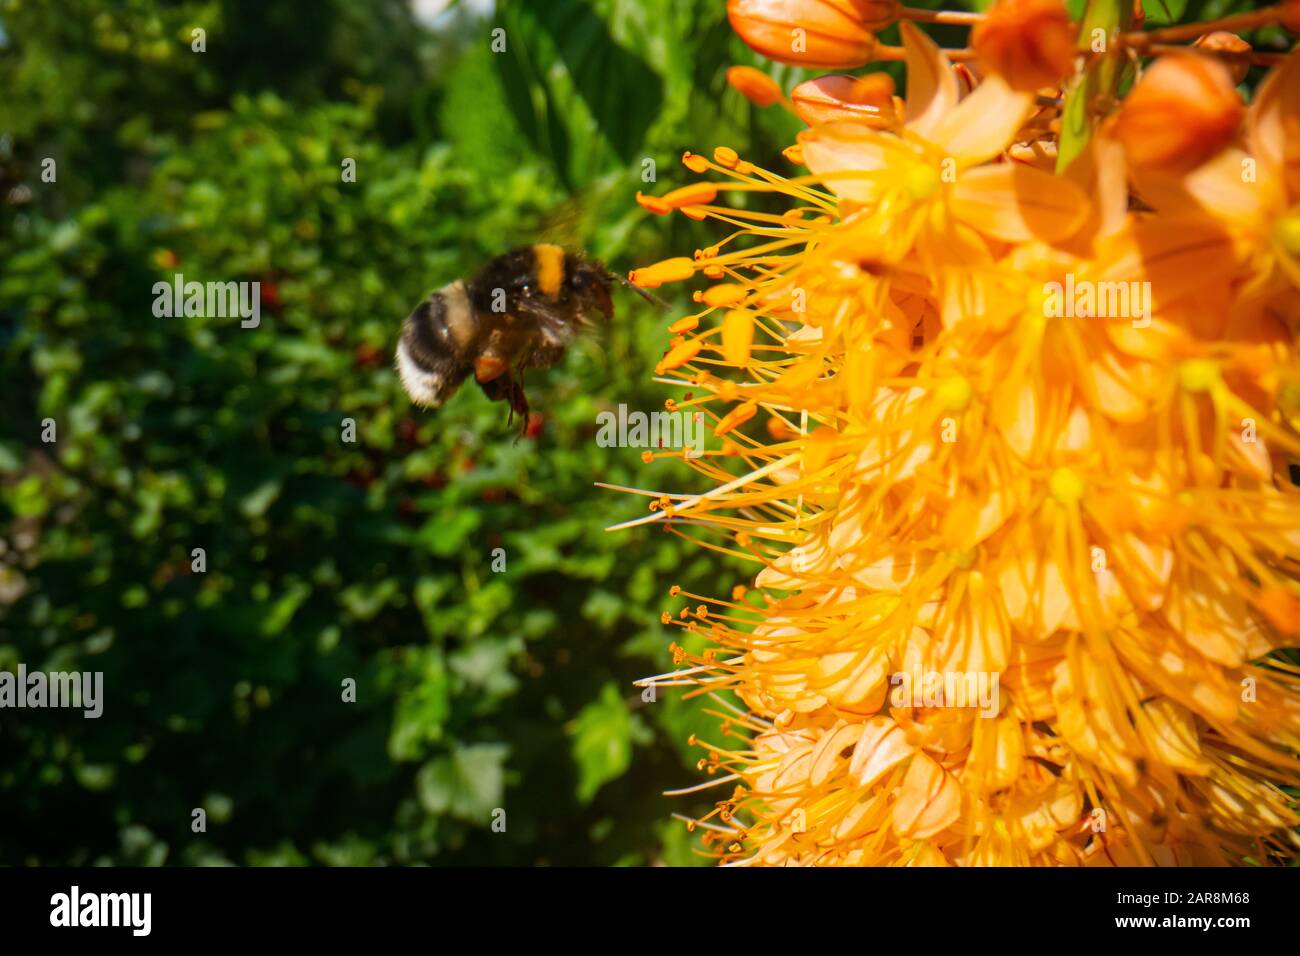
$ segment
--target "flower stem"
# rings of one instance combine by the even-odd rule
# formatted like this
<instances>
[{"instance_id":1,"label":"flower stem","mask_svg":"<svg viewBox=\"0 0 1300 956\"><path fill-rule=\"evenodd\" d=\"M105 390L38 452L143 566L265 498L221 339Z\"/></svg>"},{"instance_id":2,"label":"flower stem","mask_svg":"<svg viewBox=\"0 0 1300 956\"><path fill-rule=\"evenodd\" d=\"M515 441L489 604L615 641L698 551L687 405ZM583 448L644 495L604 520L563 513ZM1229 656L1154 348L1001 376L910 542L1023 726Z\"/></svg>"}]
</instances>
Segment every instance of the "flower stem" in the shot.
<instances>
[{"instance_id":1,"label":"flower stem","mask_svg":"<svg viewBox=\"0 0 1300 956\"><path fill-rule=\"evenodd\" d=\"M928 22L944 24L971 25L981 22L986 15L978 12L931 10L907 7L902 7L900 13L901 17L917 22Z\"/></svg>"},{"instance_id":2,"label":"flower stem","mask_svg":"<svg viewBox=\"0 0 1300 956\"><path fill-rule=\"evenodd\" d=\"M880 44L876 48L873 54L873 60L880 62L905 61L905 51L903 47ZM957 62L971 61L975 59L974 51L970 48L961 48L959 49L945 49L941 51L950 61Z\"/></svg>"},{"instance_id":3,"label":"flower stem","mask_svg":"<svg viewBox=\"0 0 1300 956\"><path fill-rule=\"evenodd\" d=\"M1260 52L1251 50L1233 51L1209 50L1181 45L1158 43L1145 48L1142 52L1154 55L1160 55L1191 50L1204 54L1214 56L1228 62L1246 62L1253 65L1270 66L1282 63L1289 54L1273 52Z\"/></svg>"},{"instance_id":4,"label":"flower stem","mask_svg":"<svg viewBox=\"0 0 1300 956\"><path fill-rule=\"evenodd\" d=\"M1277 22L1281 18L1282 6L1273 6L1262 9L1235 14L1212 21L1172 26L1148 31L1136 31L1120 34L1116 39L1117 45L1124 47L1147 48L1154 44L1193 40L1204 34L1217 31L1239 31L1250 30Z\"/></svg>"}]
</instances>

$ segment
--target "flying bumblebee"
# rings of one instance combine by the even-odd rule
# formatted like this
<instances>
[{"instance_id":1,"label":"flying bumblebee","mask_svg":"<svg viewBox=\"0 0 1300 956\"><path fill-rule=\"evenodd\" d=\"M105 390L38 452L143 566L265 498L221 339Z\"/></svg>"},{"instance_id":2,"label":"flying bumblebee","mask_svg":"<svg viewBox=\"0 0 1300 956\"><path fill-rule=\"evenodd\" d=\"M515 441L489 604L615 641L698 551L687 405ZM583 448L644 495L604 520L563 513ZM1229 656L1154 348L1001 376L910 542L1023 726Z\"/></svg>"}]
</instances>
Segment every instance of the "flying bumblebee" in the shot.
<instances>
[{"instance_id":1,"label":"flying bumblebee","mask_svg":"<svg viewBox=\"0 0 1300 956\"><path fill-rule=\"evenodd\" d=\"M471 279L454 281L424 299L404 321L396 351L396 367L405 391L416 405L435 409L452 396L471 373L489 399L508 402L511 420L518 413L527 427L529 405L522 386L525 371L555 366L580 330L593 324L597 313L609 320L614 312L610 286L617 278L596 261L553 244L537 244L512 250L490 261Z\"/></svg>"}]
</instances>

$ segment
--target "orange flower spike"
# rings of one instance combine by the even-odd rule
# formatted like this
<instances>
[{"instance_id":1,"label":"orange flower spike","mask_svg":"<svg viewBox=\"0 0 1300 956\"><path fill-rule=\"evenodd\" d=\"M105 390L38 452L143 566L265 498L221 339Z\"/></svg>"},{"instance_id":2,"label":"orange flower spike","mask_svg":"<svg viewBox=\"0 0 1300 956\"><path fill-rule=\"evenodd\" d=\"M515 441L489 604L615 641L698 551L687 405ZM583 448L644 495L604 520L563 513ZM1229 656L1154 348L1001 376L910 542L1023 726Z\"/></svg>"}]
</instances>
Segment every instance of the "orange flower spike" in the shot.
<instances>
[{"instance_id":1,"label":"orange flower spike","mask_svg":"<svg viewBox=\"0 0 1300 956\"><path fill-rule=\"evenodd\" d=\"M633 270L629 275L629 281L634 285L644 288L655 288L666 282L682 281L693 276L695 271L695 264L692 259L684 257L671 258L641 269Z\"/></svg>"},{"instance_id":2,"label":"orange flower spike","mask_svg":"<svg viewBox=\"0 0 1300 956\"><path fill-rule=\"evenodd\" d=\"M754 321L754 313L747 311L734 309L727 312L722 327L722 339L724 356L729 363L738 367L744 367L748 365L752 348Z\"/></svg>"},{"instance_id":3,"label":"orange flower spike","mask_svg":"<svg viewBox=\"0 0 1300 956\"><path fill-rule=\"evenodd\" d=\"M1148 70L1122 103L1113 128L1114 135L1124 146L1130 162L1140 168L1173 172L1185 172L1198 167L1228 144L1236 134L1244 113L1244 106L1234 86L1231 74L1225 64L1206 56L1180 53L1162 57Z\"/></svg>"},{"instance_id":4,"label":"orange flower spike","mask_svg":"<svg viewBox=\"0 0 1300 956\"><path fill-rule=\"evenodd\" d=\"M782 101L783 94L779 85L768 75L752 67L744 66L733 66L726 71L726 78L729 85L757 107L765 108Z\"/></svg>"},{"instance_id":5,"label":"orange flower spike","mask_svg":"<svg viewBox=\"0 0 1300 956\"><path fill-rule=\"evenodd\" d=\"M718 422L714 429L714 435L721 437L735 428L753 418L757 411L757 405L753 402L748 402L734 408Z\"/></svg>"},{"instance_id":6,"label":"orange flower spike","mask_svg":"<svg viewBox=\"0 0 1300 956\"><path fill-rule=\"evenodd\" d=\"M971 44L979 61L988 71L1000 75L1014 90L1031 91L1046 87L1055 87L1073 71L1076 51L1075 32L1070 22L1068 11L1061 0L999 0L988 12L986 18L975 26L971 35Z\"/></svg>"},{"instance_id":7,"label":"orange flower spike","mask_svg":"<svg viewBox=\"0 0 1300 956\"><path fill-rule=\"evenodd\" d=\"M732 27L747 45L769 59L792 65L826 69L843 69L859 67L872 60L877 46L874 32L896 21L901 6L894 0L728 0L728 14Z\"/></svg>"}]
</instances>

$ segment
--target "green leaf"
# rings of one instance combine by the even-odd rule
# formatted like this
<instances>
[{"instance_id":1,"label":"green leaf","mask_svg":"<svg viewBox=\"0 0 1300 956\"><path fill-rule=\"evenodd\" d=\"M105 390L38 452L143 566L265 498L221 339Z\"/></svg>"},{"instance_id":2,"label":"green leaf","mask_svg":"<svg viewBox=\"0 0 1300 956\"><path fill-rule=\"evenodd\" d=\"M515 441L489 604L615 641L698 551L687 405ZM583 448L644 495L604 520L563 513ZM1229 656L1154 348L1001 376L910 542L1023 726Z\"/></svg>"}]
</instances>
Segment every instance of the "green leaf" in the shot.
<instances>
[{"instance_id":1,"label":"green leaf","mask_svg":"<svg viewBox=\"0 0 1300 956\"><path fill-rule=\"evenodd\" d=\"M573 736L573 757L579 768L578 800L588 804L602 785L624 773L630 765L633 743L647 743L651 735L641 720L630 712L615 684L606 682L597 698L582 709L568 729Z\"/></svg>"},{"instance_id":2,"label":"green leaf","mask_svg":"<svg viewBox=\"0 0 1300 956\"><path fill-rule=\"evenodd\" d=\"M423 808L432 815L448 814L462 820L484 826L491 824L492 811L501 805L504 788L504 764L509 748L502 744L478 744L455 749L451 754L435 758L424 765L417 775L416 784L418 797Z\"/></svg>"},{"instance_id":3,"label":"green leaf","mask_svg":"<svg viewBox=\"0 0 1300 956\"><path fill-rule=\"evenodd\" d=\"M284 594L275 600L265 614L260 630L264 636L273 636L279 634L287 627L297 610L311 594L311 587L302 581L291 581Z\"/></svg>"},{"instance_id":4,"label":"green leaf","mask_svg":"<svg viewBox=\"0 0 1300 956\"><path fill-rule=\"evenodd\" d=\"M415 689L404 694L398 699L389 736L387 750L392 759L399 762L412 761L424 756L428 745L442 739L444 725L451 712L450 684L440 653L431 651L424 656L424 665L420 683Z\"/></svg>"},{"instance_id":5,"label":"green leaf","mask_svg":"<svg viewBox=\"0 0 1300 956\"><path fill-rule=\"evenodd\" d=\"M1141 0L1146 24L1150 26L1162 26L1177 23L1183 18L1188 6L1188 0Z\"/></svg>"},{"instance_id":6,"label":"green leaf","mask_svg":"<svg viewBox=\"0 0 1300 956\"><path fill-rule=\"evenodd\" d=\"M510 108L520 128L531 139L539 153L552 159L564 180L571 186L585 185L616 163L630 164L636 159L646 134L663 106L662 80L636 52L618 44L600 13L582 0L551 0L542 8L515 0L501 4L508 40L506 52L495 57Z\"/></svg>"}]
</instances>

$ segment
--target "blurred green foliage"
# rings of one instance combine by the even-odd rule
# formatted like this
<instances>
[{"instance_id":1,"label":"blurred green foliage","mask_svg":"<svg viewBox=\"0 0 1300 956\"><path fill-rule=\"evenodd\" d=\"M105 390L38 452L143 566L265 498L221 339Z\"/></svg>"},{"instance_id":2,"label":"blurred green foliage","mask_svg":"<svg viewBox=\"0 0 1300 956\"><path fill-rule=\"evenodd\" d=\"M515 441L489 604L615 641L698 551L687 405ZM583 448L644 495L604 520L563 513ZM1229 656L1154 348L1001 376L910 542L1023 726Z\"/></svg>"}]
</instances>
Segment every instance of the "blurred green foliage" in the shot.
<instances>
[{"instance_id":1,"label":"blurred green foliage","mask_svg":"<svg viewBox=\"0 0 1300 956\"><path fill-rule=\"evenodd\" d=\"M0 712L0 864L691 863L688 838L668 815L700 806L660 792L695 778L688 735L715 726L699 701L642 701L633 679L669 667L668 585L718 590L717 560L653 529L606 535L603 526L638 513L642 502L592 487L596 480L658 488L690 484L685 469L642 464L639 450L597 447L596 414L620 403L652 410L670 393L650 380L665 341L663 316L620 291L618 320L529 384L541 433L518 441L503 412L470 387L435 415L410 408L389 366L399 322L424 294L513 245L555 235L624 269L705 243L693 223L647 219L632 195L686 181L679 154L724 143L777 163L791 119L757 112L724 85L727 65L755 60L729 33L720 3L571 1L455 7L427 28L399 1L0 0L0 530L0 668L103 671L106 703L99 721L68 711ZM261 326L244 329L235 318L153 316L153 285L178 273L193 281L260 281ZM490 30L506 28L507 53L492 53ZM207 810L207 832L192 832L192 809ZM57 442L41 441L44 419L56 422ZM193 573L193 549L205 549L206 572ZM344 419L356 421L356 443L342 441ZM346 158L356 160L356 182L341 181ZM356 703L342 701L346 679L356 680ZM204 53L191 49L196 27L206 31Z\"/></svg>"}]
</instances>

